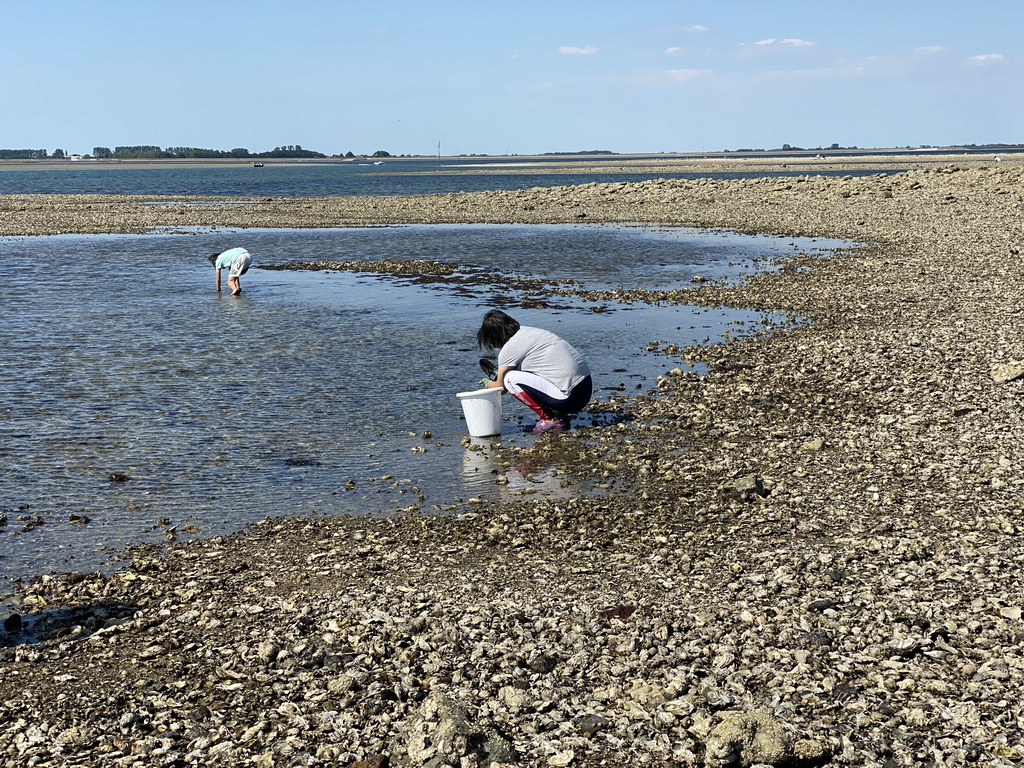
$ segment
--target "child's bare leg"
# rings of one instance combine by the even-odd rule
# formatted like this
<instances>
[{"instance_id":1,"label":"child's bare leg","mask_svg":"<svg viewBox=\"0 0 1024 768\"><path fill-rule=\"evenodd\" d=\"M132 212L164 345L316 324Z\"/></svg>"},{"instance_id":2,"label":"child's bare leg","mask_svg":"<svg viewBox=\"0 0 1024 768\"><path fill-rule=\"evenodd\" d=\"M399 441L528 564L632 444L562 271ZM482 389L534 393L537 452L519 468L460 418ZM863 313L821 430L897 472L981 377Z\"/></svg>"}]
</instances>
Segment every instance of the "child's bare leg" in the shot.
<instances>
[{"instance_id":1,"label":"child's bare leg","mask_svg":"<svg viewBox=\"0 0 1024 768\"><path fill-rule=\"evenodd\" d=\"M240 286L240 281L239 277L229 277L228 282L232 295L240 294L241 291Z\"/></svg>"}]
</instances>

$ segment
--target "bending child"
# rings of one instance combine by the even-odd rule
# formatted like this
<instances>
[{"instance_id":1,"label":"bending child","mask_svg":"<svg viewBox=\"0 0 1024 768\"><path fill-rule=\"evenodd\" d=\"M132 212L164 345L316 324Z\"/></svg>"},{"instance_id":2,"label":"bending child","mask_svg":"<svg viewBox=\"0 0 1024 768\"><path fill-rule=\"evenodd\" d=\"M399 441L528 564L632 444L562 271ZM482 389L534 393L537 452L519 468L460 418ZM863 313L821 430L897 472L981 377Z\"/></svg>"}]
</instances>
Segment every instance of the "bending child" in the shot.
<instances>
[{"instance_id":1,"label":"bending child","mask_svg":"<svg viewBox=\"0 0 1024 768\"><path fill-rule=\"evenodd\" d=\"M247 272L251 264L252 258L245 248L235 247L219 253L212 254L208 257L216 272L216 291L221 292L221 270L229 269L228 283L232 296L241 294L240 281L240 276Z\"/></svg>"},{"instance_id":2,"label":"bending child","mask_svg":"<svg viewBox=\"0 0 1024 768\"><path fill-rule=\"evenodd\" d=\"M498 350L498 367L496 381L487 382L486 387L499 387L530 408L537 414L538 420L528 433L558 432L570 428L571 416L584 408L591 398L593 389L589 366L581 353L554 333L535 327L523 326L501 310L492 310L486 313L477 335L478 346L489 351Z\"/></svg>"}]
</instances>

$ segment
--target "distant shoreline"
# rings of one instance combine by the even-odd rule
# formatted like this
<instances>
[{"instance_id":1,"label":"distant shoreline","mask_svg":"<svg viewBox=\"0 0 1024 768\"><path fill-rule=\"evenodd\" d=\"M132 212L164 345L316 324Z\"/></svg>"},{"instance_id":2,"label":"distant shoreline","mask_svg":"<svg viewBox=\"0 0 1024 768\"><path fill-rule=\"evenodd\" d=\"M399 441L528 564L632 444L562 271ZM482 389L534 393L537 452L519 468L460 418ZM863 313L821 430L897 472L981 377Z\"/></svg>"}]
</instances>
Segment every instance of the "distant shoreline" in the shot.
<instances>
[{"instance_id":1,"label":"distant shoreline","mask_svg":"<svg viewBox=\"0 0 1024 768\"><path fill-rule=\"evenodd\" d=\"M576 163L573 167L544 163L544 174L565 176L563 186L523 190L388 196L289 197L71 194L0 195L1 236L69 234L141 234L168 227L295 228L356 227L390 224L472 223L667 222L696 226L724 226L747 232L767 232L760 218L775 201L762 199L766 185L789 193L794 187L808 188L794 181L830 180L851 186L849 200L860 194L853 179L889 184L916 174L945 174L955 171L1017 173L1024 167L1024 153L997 163L988 155L921 157L912 165L908 158L874 157L855 159L862 164L830 163L803 166L793 163L709 160L680 160L670 166L643 160L620 160L618 166ZM639 202L623 205L620 191L611 191L608 184L573 184L580 173L593 173L596 167L604 174L643 172L651 177L636 187ZM728 218L721 210L709 216L706 207L714 201L718 188L745 190L760 202L746 209L753 217ZM467 167L464 173L534 173L536 165ZM727 167L729 172L746 171L753 177L728 183L713 176ZM854 232L825 229L813 233L859 240ZM428 174L432 171L417 170L395 163L394 173ZM693 179L669 181L657 175L693 174ZM215 200L236 200L238 205L210 205ZM249 170L254 174L267 173L266 168ZM777 175L780 170L790 171L788 176ZM459 173L446 167L443 173Z\"/></svg>"},{"instance_id":2,"label":"distant shoreline","mask_svg":"<svg viewBox=\"0 0 1024 768\"><path fill-rule=\"evenodd\" d=\"M545 173L582 174L599 170L604 173L634 173L640 170L650 173L687 173L803 171L810 175L825 171L861 170L899 171L955 164L964 168L990 166L998 156L1003 163L1024 163L1024 150L998 151L961 150L915 151L894 149L873 151L849 150L821 153L811 151L775 152L684 153L475 156L440 156L438 171L448 174L497 173L533 173L542 166ZM429 173L421 165L437 158L427 156L345 159L339 158L281 158L86 160L51 159L39 160L0 160L0 171L50 170L111 170L169 168L208 168L251 167L258 161L265 168L319 165L362 165L380 162L383 172L406 173ZM420 167L411 170L410 163Z\"/></svg>"}]
</instances>

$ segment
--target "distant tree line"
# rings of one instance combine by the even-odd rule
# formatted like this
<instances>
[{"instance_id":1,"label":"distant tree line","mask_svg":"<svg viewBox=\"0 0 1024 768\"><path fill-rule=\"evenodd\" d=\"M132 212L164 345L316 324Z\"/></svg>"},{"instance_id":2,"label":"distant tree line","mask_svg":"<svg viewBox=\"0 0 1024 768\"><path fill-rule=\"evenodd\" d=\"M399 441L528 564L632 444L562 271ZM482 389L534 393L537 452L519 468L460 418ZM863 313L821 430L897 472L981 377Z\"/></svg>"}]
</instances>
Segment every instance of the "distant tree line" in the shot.
<instances>
[{"instance_id":1,"label":"distant tree line","mask_svg":"<svg viewBox=\"0 0 1024 768\"><path fill-rule=\"evenodd\" d=\"M586 151L564 152L548 152L542 154L548 156L575 155L609 155L618 154L608 150L584 150Z\"/></svg>"},{"instance_id":2,"label":"distant tree line","mask_svg":"<svg viewBox=\"0 0 1024 768\"><path fill-rule=\"evenodd\" d=\"M788 144L784 144L779 151L822 151L827 149L822 147L808 148L808 149L792 146ZM845 149L856 150L859 148L855 145L848 147L842 147L837 143L833 143L827 150L834 151L843 150Z\"/></svg>"},{"instance_id":3,"label":"distant tree line","mask_svg":"<svg viewBox=\"0 0 1024 768\"><path fill-rule=\"evenodd\" d=\"M38 159L46 159L48 156L47 150L17 149L0 149L0 159L13 159L20 160L29 159L33 160Z\"/></svg>"},{"instance_id":4,"label":"distant tree line","mask_svg":"<svg viewBox=\"0 0 1024 768\"><path fill-rule=\"evenodd\" d=\"M269 152L253 153L245 148L236 148L228 151L189 147L170 147L163 149L157 146L140 145L115 147L113 151L106 147L94 147L92 156L97 159L193 159L272 158L326 158L325 154L310 150L305 150L299 145L289 145L278 147Z\"/></svg>"},{"instance_id":5,"label":"distant tree line","mask_svg":"<svg viewBox=\"0 0 1024 768\"><path fill-rule=\"evenodd\" d=\"M963 144L961 145L957 145L965 148L982 149L1021 149L1024 145L1020 144ZM930 145L922 145L922 147L927 147Z\"/></svg>"}]
</instances>

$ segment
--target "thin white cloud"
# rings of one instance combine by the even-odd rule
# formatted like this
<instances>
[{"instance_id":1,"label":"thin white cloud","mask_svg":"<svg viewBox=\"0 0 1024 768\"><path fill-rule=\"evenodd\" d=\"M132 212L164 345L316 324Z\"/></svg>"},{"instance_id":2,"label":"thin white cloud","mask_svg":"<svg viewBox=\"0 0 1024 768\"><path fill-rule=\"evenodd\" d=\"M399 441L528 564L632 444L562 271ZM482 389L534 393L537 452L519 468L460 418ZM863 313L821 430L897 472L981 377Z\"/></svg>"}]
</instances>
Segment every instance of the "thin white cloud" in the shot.
<instances>
[{"instance_id":1,"label":"thin white cloud","mask_svg":"<svg viewBox=\"0 0 1024 768\"><path fill-rule=\"evenodd\" d=\"M814 47L816 43L796 38L770 38L758 41L752 44L758 46L778 46L782 45L796 47Z\"/></svg>"},{"instance_id":2,"label":"thin white cloud","mask_svg":"<svg viewBox=\"0 0 1024 768\"><path fill-rule=\"evenodd\" d=\"M702 25L693 25L685 28L684 27L684 31L691 32L706 32L711 31L709 27Z\"/></svg>"},{"instance_id":3,"label":"thin white cloud","mask_svg":"<svg viewBox=\"0 0 1024 768\"><path fill-rule=\"evenodd\" d=\"M664 52L665 55L674 56L679 54L683 52L682 48L675 46L666 49Z\"/></svg>"},{"instance_id":4,"label":"thin white cloud","mask_svg":"<svg viewBox=\"0 0 1024 768\"><path fill-rule=\"evenodd\" d=\"M987 54L968 57L967 62L972 65L981 66L990 65L1002 61L1005 57L1001 54Z\"/></svg>"},{"instance_id":5,"label":"thin white cloud","mask_svg":"<svg viewBox=\"0 0 1024 768\"><path fill-rule=\"evenodd\" d=\"M595 46L590 45L590 46L581 47L575 46L562 46L558 48L558 53L565 55L592 55L598 53L599 49Z\"/></svg>"},{"instance_id":6,"label":"thin white cloud","mask_svg":"<svg viewBox=\"0 0 1024 768\"><path fill-rule=\"evenodd\" d=\"M926 55L942 53L946 49L941 46L923 46L914 49L913 52L916 55Z\"/></svg>"}]
</instances>

